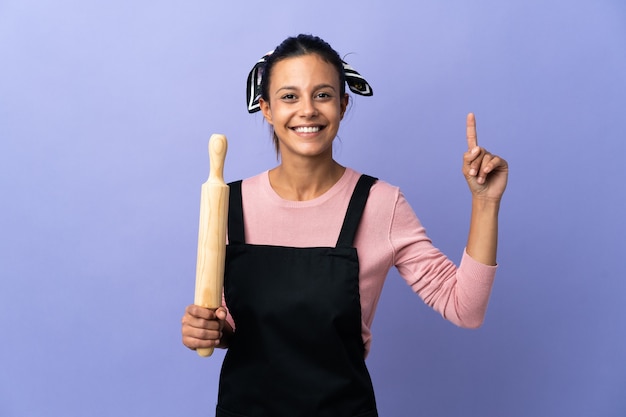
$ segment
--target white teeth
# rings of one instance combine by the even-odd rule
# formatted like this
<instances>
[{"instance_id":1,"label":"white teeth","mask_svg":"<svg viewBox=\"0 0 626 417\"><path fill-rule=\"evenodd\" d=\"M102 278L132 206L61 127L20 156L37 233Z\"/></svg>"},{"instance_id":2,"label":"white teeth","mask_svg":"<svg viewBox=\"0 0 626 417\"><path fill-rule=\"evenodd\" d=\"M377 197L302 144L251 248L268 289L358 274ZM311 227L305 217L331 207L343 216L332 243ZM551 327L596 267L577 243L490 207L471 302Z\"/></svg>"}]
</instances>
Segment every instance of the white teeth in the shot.
<instances>
[{"instance_id":1,"label":"white teeth","mask_svg":"<svg viewBox=\"0 0 626 417\"><path fill-rule=\"evenodd\" d=\"M298 127L294 128L295 131L301 133L314 133L319 131L320 129L319 125L314 127Z\"/></svg>"}]
</instances>

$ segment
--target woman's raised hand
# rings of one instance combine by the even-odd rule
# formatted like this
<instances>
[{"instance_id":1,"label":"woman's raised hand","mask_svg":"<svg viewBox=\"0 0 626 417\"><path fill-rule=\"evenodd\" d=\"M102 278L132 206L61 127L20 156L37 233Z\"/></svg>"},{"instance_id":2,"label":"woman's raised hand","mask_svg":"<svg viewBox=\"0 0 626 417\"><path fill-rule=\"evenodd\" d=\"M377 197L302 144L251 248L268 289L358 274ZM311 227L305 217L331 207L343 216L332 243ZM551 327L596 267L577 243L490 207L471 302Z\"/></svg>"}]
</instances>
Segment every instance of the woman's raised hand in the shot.
<instances>
[{"instance_id":1,"label":"woman's raised hand","mask_svg":"<svg viewBox=\"0 0 626 417\"><path fill-rule=\"evenodd\" d=\"M463 157L463 173L468 183L471 192L474 198L497 201L501 199L507 184L508 174L508 166L507 161L500 157L492 154L485 149L479 146L477 142L476 123L475 117L473 113L469 113L467 117L467 140L468 150Z\"/></svg>"}]
</instances>

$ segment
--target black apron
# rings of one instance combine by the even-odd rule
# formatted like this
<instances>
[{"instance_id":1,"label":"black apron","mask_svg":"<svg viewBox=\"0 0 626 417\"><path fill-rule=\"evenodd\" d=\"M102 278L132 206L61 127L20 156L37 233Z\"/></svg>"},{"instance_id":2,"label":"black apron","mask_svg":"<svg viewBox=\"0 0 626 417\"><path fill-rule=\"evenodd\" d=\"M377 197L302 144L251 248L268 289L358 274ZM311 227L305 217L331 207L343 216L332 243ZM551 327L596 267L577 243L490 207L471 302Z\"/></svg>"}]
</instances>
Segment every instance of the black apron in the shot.
<instances>
[{"instance_id":1,"label":"black apron","mask_svg":"<svg viewBox=\"0 0 626 417\"><path fill-rule=\"evenodd\" d=\"M363 175L359 180L351 198L336 247L301 248L245 244L241 195L241 181L230 184L230 203L224 292L227 306L236 324L236 330L231 340L221 370L216 417L377 417L377 412L372 384L364 360L364 346L361 331L361 311L359 289L359 262L353 242L374 178Z\"/></svg>"}]
</instances>

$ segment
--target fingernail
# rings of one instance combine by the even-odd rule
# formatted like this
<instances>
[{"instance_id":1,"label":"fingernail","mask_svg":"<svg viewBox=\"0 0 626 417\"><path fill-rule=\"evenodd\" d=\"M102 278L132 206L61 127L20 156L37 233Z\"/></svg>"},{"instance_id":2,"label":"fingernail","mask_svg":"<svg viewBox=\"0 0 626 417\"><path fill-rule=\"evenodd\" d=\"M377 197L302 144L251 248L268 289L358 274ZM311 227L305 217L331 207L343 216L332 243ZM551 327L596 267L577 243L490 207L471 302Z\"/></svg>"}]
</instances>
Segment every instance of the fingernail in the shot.
<instances>
[{"instance_id":1,"label":"fingernail","mask_svg":"<svg viewBox=\"0 0 626 417\"><path fill-rule=\"evenodd\" d=\"M479 153L478 152L480 148L477 146L478 147L474 147L471 151L472 155L473 154Z\"/></svg>"},{"instance_id":2,"label":"fingernail","mask_svg":"<svg viewBox=\"0 0 626 417\"><path fill-rule=\"evenodd\" d=\"M471 170L470 168L469 175L471 176L475 176L477 172L476 169L472 168Z\"/></svg>"}]
</instances>

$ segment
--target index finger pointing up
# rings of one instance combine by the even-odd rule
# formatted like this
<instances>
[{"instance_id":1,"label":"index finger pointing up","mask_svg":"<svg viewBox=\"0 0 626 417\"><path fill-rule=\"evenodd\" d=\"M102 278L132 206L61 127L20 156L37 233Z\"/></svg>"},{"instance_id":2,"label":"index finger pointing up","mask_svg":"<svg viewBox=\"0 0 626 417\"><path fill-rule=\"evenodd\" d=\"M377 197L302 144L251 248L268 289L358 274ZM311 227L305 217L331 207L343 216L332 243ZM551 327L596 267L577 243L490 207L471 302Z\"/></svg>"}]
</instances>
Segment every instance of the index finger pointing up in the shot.
<instances>
[{"instance_id":1,"label":"index finger pointing up","mask_svg":"<svg viewBox=\"0 0 626 417\"><path fill-rule=\"evenodd\" d=\"M470 151L477 146L477 142L476 123L475 117L473 113L469 113L467 116L466 125L466 130L468 149Z\"/></svg>"}]
</instances>

